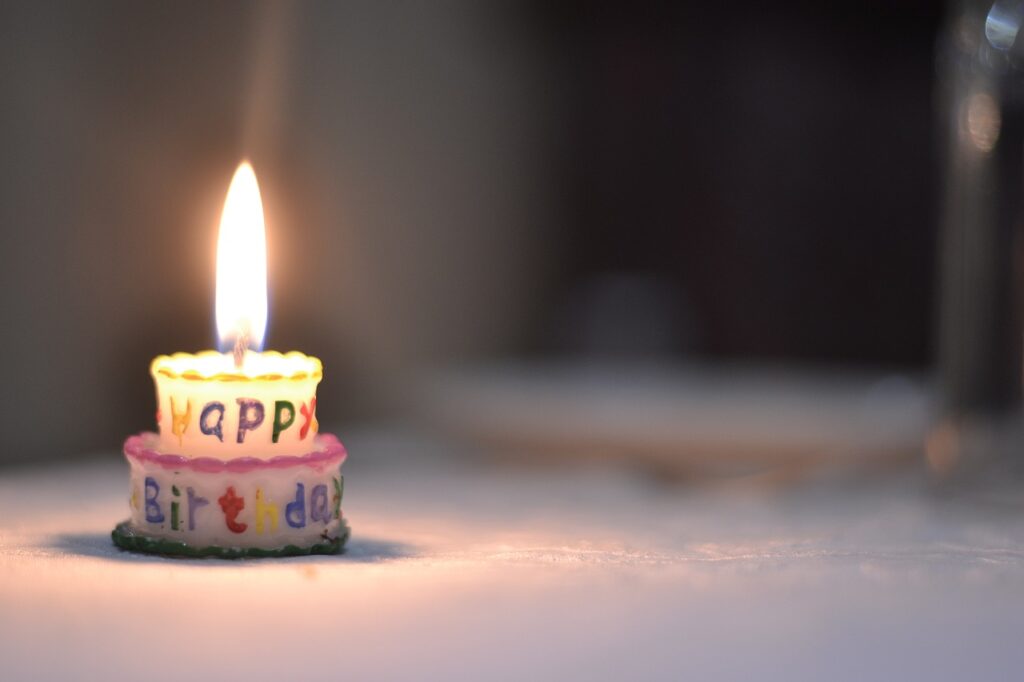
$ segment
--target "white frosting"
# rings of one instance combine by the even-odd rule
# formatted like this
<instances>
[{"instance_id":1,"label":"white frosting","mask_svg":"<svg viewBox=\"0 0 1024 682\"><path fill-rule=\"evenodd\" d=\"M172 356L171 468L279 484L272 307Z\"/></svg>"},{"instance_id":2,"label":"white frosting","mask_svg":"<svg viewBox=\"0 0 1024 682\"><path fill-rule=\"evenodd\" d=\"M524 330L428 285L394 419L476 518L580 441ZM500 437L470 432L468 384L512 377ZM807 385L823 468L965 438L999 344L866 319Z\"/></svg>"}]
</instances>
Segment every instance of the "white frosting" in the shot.
<instances>
[{"instance_id":1,"label":"white frosting","mask_svg":"<svg viewBox=\"0 0 1024 682\"><path fill-rule=\"evenodd\" d=\"M290 544L305 547L337 537L340 523L340 490L343 484L339 466L324 466L320 472L315 467L303 464L284 468L262 468L242 473L225 471L213 473L196 471L187 468L169 469L158 463L131 459L130 500L132 526L150 537L178 540L195 547L214 546L222 547L276 549ZM243 507L233 516L230 511L233 501L241 500ZM235 532L229 526L229 518L235 522Z\"/></svg>"}]
</instances>

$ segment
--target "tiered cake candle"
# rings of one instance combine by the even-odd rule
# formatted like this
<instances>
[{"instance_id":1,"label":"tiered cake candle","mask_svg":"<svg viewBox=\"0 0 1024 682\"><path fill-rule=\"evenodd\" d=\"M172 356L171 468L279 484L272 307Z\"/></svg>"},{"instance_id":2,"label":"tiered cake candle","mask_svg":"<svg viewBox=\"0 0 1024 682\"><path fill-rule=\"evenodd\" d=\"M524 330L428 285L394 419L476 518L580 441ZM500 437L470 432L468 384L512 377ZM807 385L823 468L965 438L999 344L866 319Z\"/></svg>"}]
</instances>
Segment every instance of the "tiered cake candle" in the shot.
<instances>
[{"instance_id":1,"label":"tiered cake candle","mask_svg":"<svg viewBox=\"0 0 1024 682\"><path fill-rule=\"evenodd\" d=\"M300 353L254 352L247 345L261 343L266 319L265 240L258 186L250 165L242 164L233 180L225 207L218 247L217 318L221 338L232 350L158 356L150 365L156 386L158 433L144 433L128 438L123 449L130 466L130 517L113 531L114 543L125 549L190 556L280 556L341 551L349 532L341 513L343 478L339 469L347 454L335 436L317 433L316 388L322 377L321 361ZM250 270L226 259L241 257L257 263Z\"/></svg>"}]
</instances>

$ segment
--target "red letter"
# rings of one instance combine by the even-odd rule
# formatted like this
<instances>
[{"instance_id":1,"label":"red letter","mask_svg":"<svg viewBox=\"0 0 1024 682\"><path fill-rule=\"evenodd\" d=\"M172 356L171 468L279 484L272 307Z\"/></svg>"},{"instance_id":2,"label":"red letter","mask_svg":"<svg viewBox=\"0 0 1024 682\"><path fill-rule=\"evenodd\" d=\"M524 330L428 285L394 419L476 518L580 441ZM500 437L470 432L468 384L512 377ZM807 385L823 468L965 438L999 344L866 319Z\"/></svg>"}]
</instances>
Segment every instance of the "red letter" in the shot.
<instances>
[{"instance_id":1,"label":"red letter","mask_svg":"<svg viewBox=\"0 0 1024 682\"><path fill-rule=\"evenodd\" d=\"M245 505L243 498L237 496L233 487L229 485L225 494L218 499L218 501L225 515L225 520L228 528L235 533L242 533L246 531L247 527L247 523L240 523L236 521L238 515Z\"/></svg>"},{"instance_id":2,"label":"red letter","mask_svg":"<svg viewBox=\"0 0 1024 682\"><path fill-rule=\"evenodd\" d=\"M304 416L305 420L300 430L300 441L305 439L312 425L314 434L317 432L318 426L315 419L316 402L316 398L312 397L308 408L304 403L300 407L300 413Z\"/></svg>"}]
</instances>

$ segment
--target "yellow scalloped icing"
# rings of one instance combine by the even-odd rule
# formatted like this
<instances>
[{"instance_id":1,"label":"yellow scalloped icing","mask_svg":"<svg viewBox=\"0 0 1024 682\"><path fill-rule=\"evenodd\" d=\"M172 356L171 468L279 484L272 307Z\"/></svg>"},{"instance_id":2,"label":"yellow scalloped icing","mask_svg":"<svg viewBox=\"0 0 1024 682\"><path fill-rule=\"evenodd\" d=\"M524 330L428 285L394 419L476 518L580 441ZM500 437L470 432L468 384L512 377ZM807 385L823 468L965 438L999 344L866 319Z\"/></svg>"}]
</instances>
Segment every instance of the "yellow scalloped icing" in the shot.
<instances>
[{"instance_id":1,"label":"yellow scalloped icing","mask_svg":"<svg viewBox=\"0 0 1024 682\"><path fill-rule=\"evenodd\" d=\"M195 381L220 381L229 382L299 380L322 379L322 362L317 358L293 350L283 354L277 351L247 352L241 370L235 368L232 354L224 354L211 349L192 354L181 352L170 355L160 355L151 362L150 371L153 378L162 377Z\"/></svg>"}]
</instances>

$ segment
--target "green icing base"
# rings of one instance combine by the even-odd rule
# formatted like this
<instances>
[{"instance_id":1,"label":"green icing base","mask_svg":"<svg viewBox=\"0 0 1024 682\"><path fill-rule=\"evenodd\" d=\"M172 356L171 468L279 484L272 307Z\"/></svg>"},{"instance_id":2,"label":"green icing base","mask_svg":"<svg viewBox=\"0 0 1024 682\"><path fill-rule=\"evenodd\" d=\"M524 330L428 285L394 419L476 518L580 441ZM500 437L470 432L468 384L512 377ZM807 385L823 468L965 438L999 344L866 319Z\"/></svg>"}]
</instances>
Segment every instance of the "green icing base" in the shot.
<instances>
[{"instance_id":1,"label":"green icing base","mask_svg":"<svg viewBox=\"0 0 1024 682\"><path fill-rule=\"evenodd\" d=\"M205 558L209 557L227 559L282 557L309 555L326 555L340 553L349 537L351 531L343 518L340 522L339 536L305 547L290 544L276 549L250 548L238 548L214 546L196 547L180 541L146 536L132 526L127 520L118 524L111 534L113 542L119 548L135 552L187 558Z\"/></svg>"}]
</instances>

